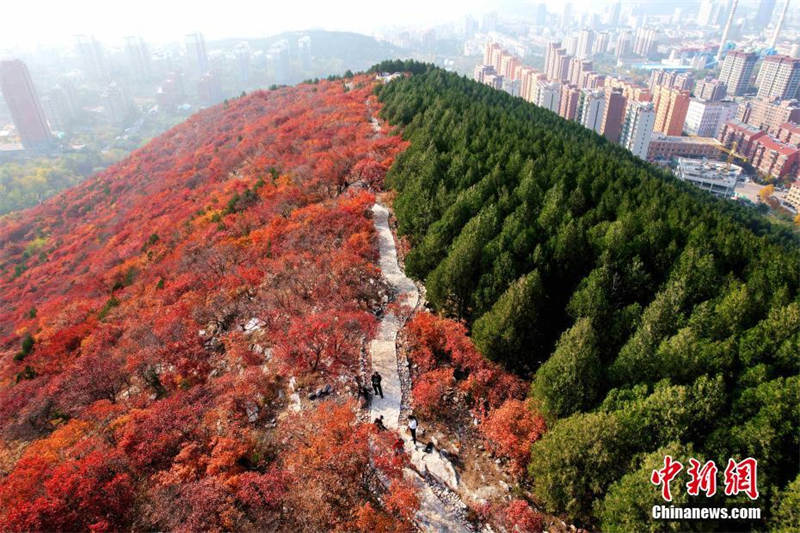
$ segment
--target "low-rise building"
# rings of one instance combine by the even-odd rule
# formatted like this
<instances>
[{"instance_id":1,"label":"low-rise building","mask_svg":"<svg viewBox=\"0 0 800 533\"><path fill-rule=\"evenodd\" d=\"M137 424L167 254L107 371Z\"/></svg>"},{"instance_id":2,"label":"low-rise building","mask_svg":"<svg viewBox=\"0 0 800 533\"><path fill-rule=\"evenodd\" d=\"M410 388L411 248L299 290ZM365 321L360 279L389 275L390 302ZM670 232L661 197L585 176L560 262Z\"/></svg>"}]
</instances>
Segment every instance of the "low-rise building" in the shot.
<instances>
[{"instance_id":1,"label":"low-rise building","mask_svg":"<svg viewBox=\"0 0 800 533\"><path fill-rule=\"evenodd\" d=\"M722 162L684 158L680 157L678 161L676 172L679 179L686 181L699 188L721 197L729 198L733 196L736 184L742 173L742 168L735 165L728 165Z\"/></svg>"},{"instance_id":2,"label":"low-rise building","mask_svg":"<svg viewBox=\"0 0 800 533\"><path fill-rule=\"evenodd\" d=\"M774 139L767 135L764 135L757 140L751 158L751 162L762 174L774 177L779 178L796 173L800 159L800 149L794 146L782 143Z\"/></svg>"},{"instance_id":3,"label":"low-rise building","mask_svg":"<svg viewBox=\"0 0 800 533\"><path fill-rule=\"evenodd\" d=\"M724 124L717 139L728 149L735 149L736 153L740 154L749 159L752 155L755 148L755 143L758 139L767 135L765 132L754 126L749 125L737 120L730 120Z\"/></svg>"},{"instance_id":4,"label":"low-rise building","mask_svg":"<svg viewBox=\"0 0 800 533\"><path fill-rule=\"evenodd\" d=\"M723 145L719 140L708 137L697 137L669 136L659 133L653 133L648 148L647 158L649 161L664 160L670 160L679 157L689 157L698 158L719 159L723 152Z\"/></svg>"}]
</instances>

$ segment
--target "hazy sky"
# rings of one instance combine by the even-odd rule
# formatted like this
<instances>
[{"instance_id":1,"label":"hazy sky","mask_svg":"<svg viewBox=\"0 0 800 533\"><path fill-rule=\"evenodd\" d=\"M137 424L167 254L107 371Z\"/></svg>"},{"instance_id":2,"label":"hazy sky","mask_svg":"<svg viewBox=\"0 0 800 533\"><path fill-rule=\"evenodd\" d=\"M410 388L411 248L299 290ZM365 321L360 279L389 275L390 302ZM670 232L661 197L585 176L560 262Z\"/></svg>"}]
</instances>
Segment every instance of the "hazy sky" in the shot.
<instances>
[{"instance_id":1,"label":"hazy sky","mask_svg":"<svg viewBox=\"0 0 800 533\"><path fill-rule=\"evenodd\" d=\"M140 35L145 38L159 41L182 40L184 34L195 31L202 31L208 39L231 36L250 37L266 36L287 30L300 30L314 27L372 33L382 26L415 24L422 26L459 19L466 13L480 14L512 1L468 0L331 0L327 1L301 0L256 1L234 0L102 0L0 0L0 47L12 47L16 44L26 48L41 43L71 42L75 34L92 34L102 41L116 41L127 35ZM571 0L574 6L598 4L589 0ZM533 6L539 2L520 0L517 4Z\"/></svg>"}]
</instances>

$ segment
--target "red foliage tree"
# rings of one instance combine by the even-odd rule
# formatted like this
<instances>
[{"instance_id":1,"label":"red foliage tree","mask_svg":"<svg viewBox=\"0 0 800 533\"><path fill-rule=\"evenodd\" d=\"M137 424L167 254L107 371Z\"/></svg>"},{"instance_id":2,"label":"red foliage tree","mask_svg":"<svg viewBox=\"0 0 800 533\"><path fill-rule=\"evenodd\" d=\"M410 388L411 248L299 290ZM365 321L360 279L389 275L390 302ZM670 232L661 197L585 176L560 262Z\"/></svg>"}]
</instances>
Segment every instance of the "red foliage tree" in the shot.
<instances>
[{"instance_id":1,"label":"red foliage tree","mask_svg":"<svg viewBox=\"0 0 800 533\"><path fill-rule=\"evenodd\" d=\"M509 399L498 408L490 412L481 425L481 430L485 437L488 446L494 453L510 459L513 470L518 474L523 473L529 459L531 446L542 434L546 428L544 419L533 412L529 405L522 401L514 399Z\"/></svg>"}]
</instances>

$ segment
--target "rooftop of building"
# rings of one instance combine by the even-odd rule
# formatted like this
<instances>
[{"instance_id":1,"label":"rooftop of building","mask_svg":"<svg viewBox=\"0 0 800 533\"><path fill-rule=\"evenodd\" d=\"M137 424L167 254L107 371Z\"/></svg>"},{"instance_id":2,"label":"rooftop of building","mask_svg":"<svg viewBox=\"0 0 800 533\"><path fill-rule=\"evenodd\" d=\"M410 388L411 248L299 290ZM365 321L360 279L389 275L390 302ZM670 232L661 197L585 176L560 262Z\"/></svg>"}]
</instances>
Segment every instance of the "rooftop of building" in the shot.
<instances>
[{"instance_id":1,"label":"rooftop of building","mask_svg":"<svg viewBox=\"0 0 800 533\"><path fill-rule=\"evenodd\" d=\"M765 135L757 140L757 143L764 146L768 149L775 151L783 155L790 156L800 152L800 150L794 146L785 144Z\"/></svg>"},{"instance_id":2,"label":"rooftop of building","mask_svg":"<svg viewBox=\"0 0 800 533\"><path fill-rule=\"evenodd\" d=\"M753 135L760 134L767 135L762 131L758 127L747 124L738 120L733 119L726 122L726 126L737 130L746 133L752 134Z\"/></svg>"},{"instance_id":3,"label":"rooftop of building","mask_svg":"<svg viewBox=\"0 0 800 533\"><path fill-rule=\"evenodd\" d=\"M689 136L669 136L662 133L654 132L652 133L651 142L659 142L681 144L693 144L698 145L721 146L721 143L715 138L711 137Z\"/></svg>"}]
</instances>

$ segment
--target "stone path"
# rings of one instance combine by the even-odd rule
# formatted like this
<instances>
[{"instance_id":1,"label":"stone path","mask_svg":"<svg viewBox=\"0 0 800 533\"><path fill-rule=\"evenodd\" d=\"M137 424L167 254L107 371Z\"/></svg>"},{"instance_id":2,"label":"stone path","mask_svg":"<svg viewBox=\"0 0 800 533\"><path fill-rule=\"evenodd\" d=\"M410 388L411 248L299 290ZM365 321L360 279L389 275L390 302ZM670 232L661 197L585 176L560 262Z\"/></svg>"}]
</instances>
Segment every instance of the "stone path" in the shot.
<instances>
[{"instance_id":1,"label":"stone path","mask_svg":"<svg viewBox=\"0 0 800 533\"><path fill-rule=\"evenodd\" d=\"M393 313L387 312L382 319L377 336L370 344L372 368L381 374L384 398L374 397L370 406L370 420L382 416L388 429L400 432L414 468L407 468L403 475L417 487L420 500L420 509L417 516L417 524L423 531L449 532L468 531L472 529L463 519L464 504L459 501L443 501L432 489L438 485L446 486L451 500L458 483L456 473L452 465L435 450L431 453L424 453L421 443L415 447L405 426L401 427L400 416L403 409L401 384L398 369L396 346L397 333L402 325L402 319ZM385 206L376 203L372 208L375 227L378 235L380 258L379 265L384 277L394 290L397 303L414 308L418 305L420 298L416 285L400 270L394 240L388 221L389 211ZM425 475L435 478L435 483L426 482Z\"/></svg>"}]
</instances>

